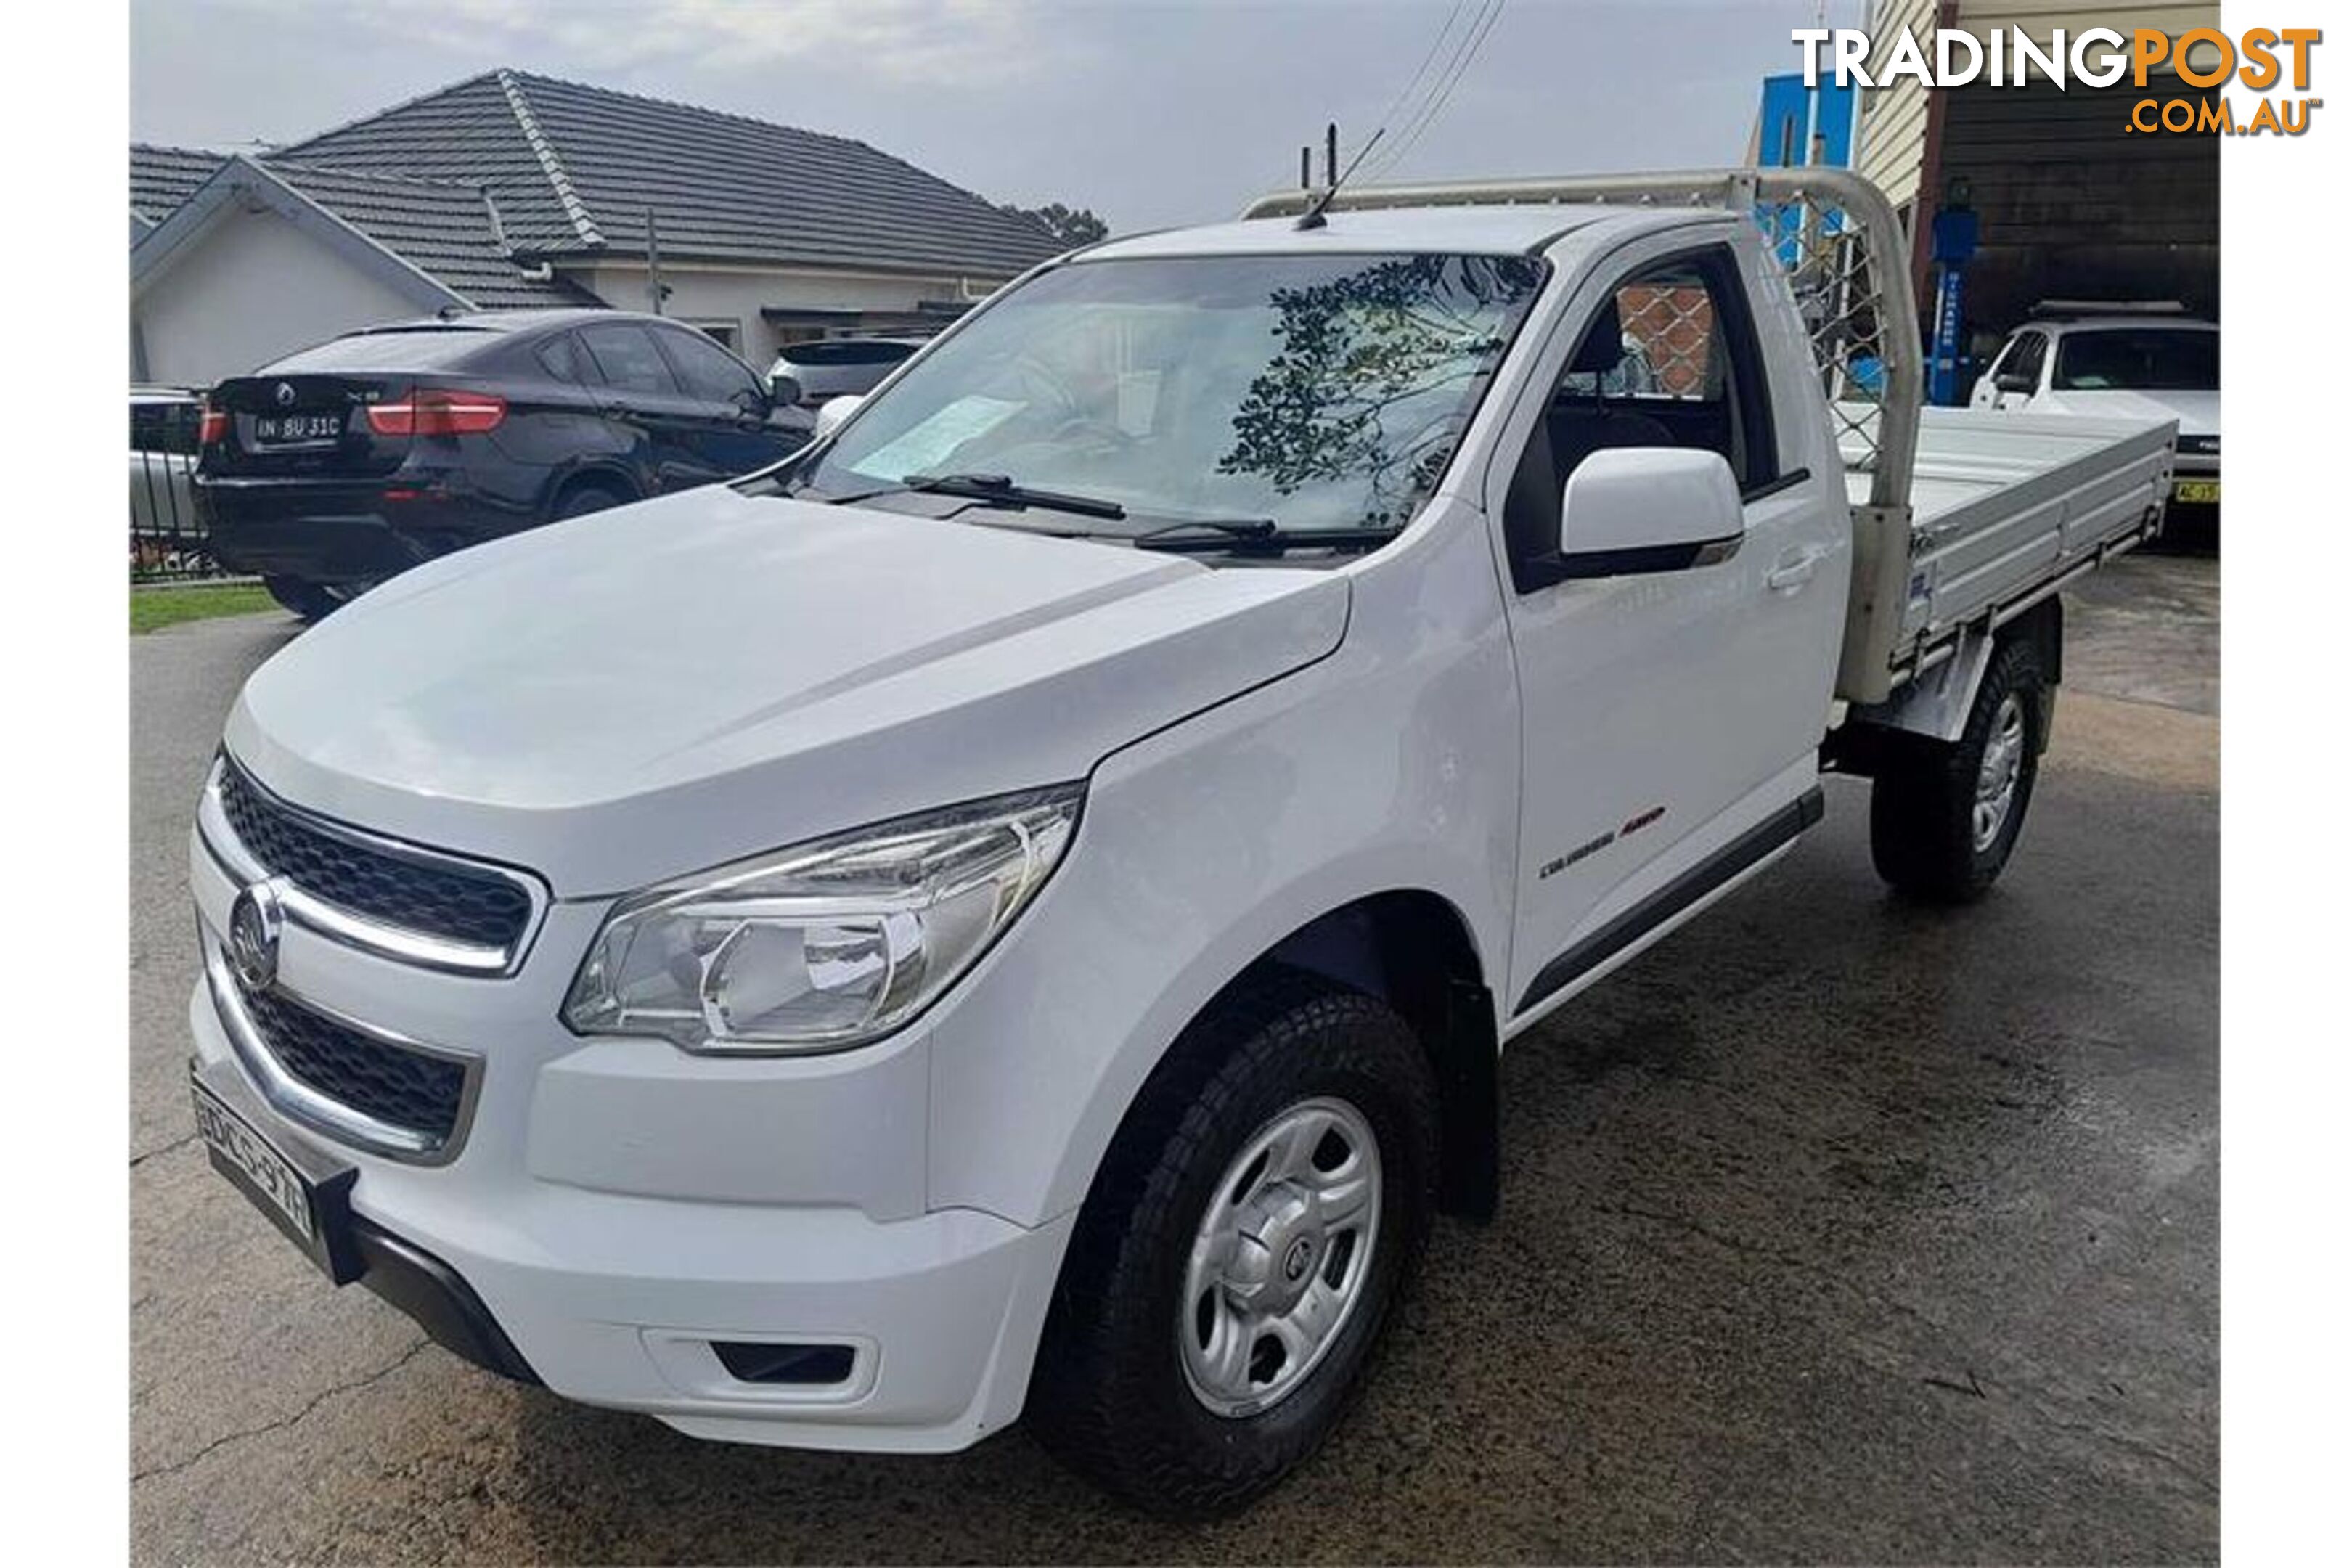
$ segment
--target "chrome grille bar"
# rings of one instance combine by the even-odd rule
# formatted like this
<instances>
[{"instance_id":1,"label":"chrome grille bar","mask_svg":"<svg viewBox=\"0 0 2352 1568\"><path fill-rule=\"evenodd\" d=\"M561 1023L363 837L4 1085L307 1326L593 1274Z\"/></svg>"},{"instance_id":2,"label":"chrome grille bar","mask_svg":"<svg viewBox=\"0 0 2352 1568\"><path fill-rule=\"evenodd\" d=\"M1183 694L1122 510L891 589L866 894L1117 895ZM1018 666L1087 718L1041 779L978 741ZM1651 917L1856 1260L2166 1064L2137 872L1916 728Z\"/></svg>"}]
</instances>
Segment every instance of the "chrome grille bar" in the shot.
<instances>
[{"instance_id":1,"label":"chrome grille bar","mask_svg":"<svg viewBox=\"0 0 2352 1568\"><path fill-rule=\"evenodd\" d=\"M243 885L272 880L288 920L331 941L404 963L443 972L478 976L506 976L519 968L550 902L548 891L537 879L511 868L446 854L323 818L278 799L241 771L236 784L302 829L391 862L478 879L499 879L527 900L528 913L513 941L494 946L390 922L339 901L268 865L238 837L222 795L227 771L236 765L225 756L216 761L199 803L196 826L206 848L230 877Z\"/></svg>"}]
</instances>

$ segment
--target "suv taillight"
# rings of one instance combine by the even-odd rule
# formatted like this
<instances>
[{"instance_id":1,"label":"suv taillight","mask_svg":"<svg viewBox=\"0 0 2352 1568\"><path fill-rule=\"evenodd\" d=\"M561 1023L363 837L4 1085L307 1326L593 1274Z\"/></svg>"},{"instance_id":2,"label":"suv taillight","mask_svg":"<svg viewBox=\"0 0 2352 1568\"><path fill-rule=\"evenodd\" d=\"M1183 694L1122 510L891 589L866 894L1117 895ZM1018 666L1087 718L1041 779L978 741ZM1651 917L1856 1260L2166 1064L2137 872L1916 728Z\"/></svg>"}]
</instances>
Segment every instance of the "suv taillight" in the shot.
<instances>
[{"instance_id":1,"label":"suv taillight","mask_svg":"<svg viewBox=\"0 0 2352 1568\"><path fill-rule=\"evenodd\" d=\"M403 400L369 405L366 409L367 423L375 434L387 437L446 436L484 433L496 428L502 422L507 405L504 399L493 394L444 389L417 389Z\"/></svg>"},{"instance_id":2,"label":"suv taillight","mask_svg":"<svg viewBox=\"0 0 2352 1568\"><path fill-rule=\"evenodd\" d=\"M228 412L207 402L201 405L198 424L199 446L208 446L221 443L226 439L229 422Z\"/></svg>"}]
</instances>

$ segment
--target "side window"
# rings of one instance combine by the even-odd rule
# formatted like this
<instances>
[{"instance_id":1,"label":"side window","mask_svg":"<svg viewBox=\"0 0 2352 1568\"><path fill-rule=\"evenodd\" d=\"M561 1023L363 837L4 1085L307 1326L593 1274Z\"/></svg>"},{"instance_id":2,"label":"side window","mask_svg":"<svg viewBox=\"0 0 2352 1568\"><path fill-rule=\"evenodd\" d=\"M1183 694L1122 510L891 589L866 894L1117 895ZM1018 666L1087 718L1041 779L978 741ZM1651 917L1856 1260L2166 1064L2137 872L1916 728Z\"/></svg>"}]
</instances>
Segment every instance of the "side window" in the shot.
<instances>
[{"instance_id":1,"label":"side window","mask_svg":"<svg viewBox=\"0 0 2352 1568\"><path fill-rule=\"evenodd\" d=\"M729 403L747 393L758 394L758 381L746 367L707 337L694 332L664 331L657 333L663 351L673 364L688 395L710 403Z\"/></svg>"},{"instance_id":2,"label":"side window","mask_svg":"<svg viewBox=\"0 0 2352 1568\"><path fill-rule=\"evenodd\" d=\"M572 333L563 332L551 337L537 345L534 352L536 359L546 373L556 379L577 384L593 385L601 379L587 354Z\"/></svg>"},{"instance_id":3,"label":"side window","mask_svg":"<svg viewBox=\"0 0 2352 1568\"><path fill-rule=\"evenodd\" d=\"M2048 339L2041 332L2030 331L2020 335L2008 373L2027 378L2035 390L2039 390L2048 347Z\"/></svg>"},{"instance_id":4,"label":"side window","mask_svg":"<svg viewBox=\"0 0 2352 1568\"><path fill-rule=\"evenodd\" d=\"M578 334L606 384L622 390L675 395L679 388L649 333L643 328L632 322L611 322L582 327Z\"/></svg>"},{"instance_id":5,"label":"side window","mask_svg":"<svg viewBox=\"0 0 2352 1568\"><path fill-rule=\"evenodd\" d=\"M1734 260L1727 249L1719 247L1643 268L1620 282L1591 321L1556 389L1548 421L1562 483L1584 458L1603 447L1634 446L1698 447L1725 457L1744 490L1777 478L1777 458L1770 434L1769 391Z\"/></svg>"},{"instance_id":6,"label":"side window","mask_svg":"<svg viewBox=\"0 0 2352 1568\"><path fill-rule=\"evenodd\" d=\"M1695 279L1663 273L1620 285L1613 292L1614 363L1604 371L1599 366L1612 355L1608 321L1600 320L1588 331L1589 339L1560 382L1556 396L1597 396L1611 400L1705 399L1720 382L1714 307L1706 287Z\"/></svg>"},{"instance_id":7,"label":"side window","mask_svg":"<svg viewBox=\"0 0 2352 1568\"><path fill-rule=\"evenodd\" d=\"M1505 511L1514 563L1550 553L1558 548L1562 490L1576 468L1596 451L1612 448L1665 447L1703 448L1722 454L1744 493L1780 478L1767 379L1735 258L1727 247L1716 246L1643 267L1617 282L1586 324L1515 472Z\"/></svg>"}]
</instances>

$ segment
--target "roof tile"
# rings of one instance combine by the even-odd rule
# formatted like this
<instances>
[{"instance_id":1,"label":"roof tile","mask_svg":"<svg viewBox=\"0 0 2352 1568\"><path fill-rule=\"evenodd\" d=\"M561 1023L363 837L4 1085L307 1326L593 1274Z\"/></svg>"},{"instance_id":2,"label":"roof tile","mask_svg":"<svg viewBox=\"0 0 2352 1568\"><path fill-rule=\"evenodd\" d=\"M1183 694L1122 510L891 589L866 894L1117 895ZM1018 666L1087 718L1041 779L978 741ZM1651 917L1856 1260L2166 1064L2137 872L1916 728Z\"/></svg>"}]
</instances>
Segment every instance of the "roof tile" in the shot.
<instances>
[{"instance_id":1,"label":"roof tile","mask_svg":"<svg viewBox=\"0 0 2352 1568\"><path fill-rule=\"evenodd\" d=\"M207 151L133 143L130 150L131 211L152 223L159 223L210 176L225 160L225 155Z\"/></svg>"},{"instance_id":2,"label":"roof tile","mask_svg":"<svg viewBox=\"0 0 2352 1568\"><path fill-rule=\"evenodd\" d=\"M1039 225L864 143L743 117L512 70L474 78L294 145L281 155L308 163L386 171L483 185L492 191L514 241L552 254L592 248L591 233L614 253L644 254L646 211L654 213L666 256L1008 276L1053 255L1061 247Z\"/></svg>"},{"instance_id":3,"label":"roof tile","mask_svg":"<svg viewBox=\"0 0 2352 1568\"><path fill-rule=\"evenodd\" d=\"M563 279L536 279L527 275L500 244L484 190L469 184L420 178L374 170L320 167L276 157L252 160L328 212L479 308L490 309L600 304L591 292ZM223 155L189 150L133 145L131 152L131 208L151 222L161 222L226 161ZM515 224L502 207L498 215L511 244Z\"/></svg>"},{"instance_id":4,"label":"roof tile","mask_svg":"<svg viewBox=\"0 0 2352 1568\"><path fill-rule=\"evenodd\" d=\"M263 165L310 199L478 306L491 309L601 303L593 294L563 279L534 279L524 273L499 244L486 193L457 184L375 173L317 167L274 159Z\"/></svg>"},{"instance_id":5,"label":"roof tile","mask_svg":"<svg viewBox=\"0 0 2352 1568\"><path fill-rule=\"evenodd\" d=\"M525 275L507 249L546 256L644 254L650 211L666 257L928 272L990 279L1007 277L1054 255L1061 247L1041 226L862 142L690 106L503 69L468 79L256 159L309 197L471 301L488 308L597 302L586 289L561 279L535 281ZM222 164L222 153L134 144L131 160L131 210L159 223Z\"/></svg>"}]
</instances>

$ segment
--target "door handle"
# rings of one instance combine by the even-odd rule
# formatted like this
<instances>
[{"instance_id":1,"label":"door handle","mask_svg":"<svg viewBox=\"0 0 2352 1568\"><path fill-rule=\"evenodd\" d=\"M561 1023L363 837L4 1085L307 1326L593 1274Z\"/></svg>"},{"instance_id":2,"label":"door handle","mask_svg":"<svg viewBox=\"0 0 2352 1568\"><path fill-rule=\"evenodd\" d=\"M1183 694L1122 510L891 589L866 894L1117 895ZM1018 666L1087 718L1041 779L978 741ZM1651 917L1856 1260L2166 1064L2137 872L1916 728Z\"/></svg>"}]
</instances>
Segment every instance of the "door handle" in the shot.
<instances>
[{"instance_id":1,"label":"door handle","mask_svg":"<svg viewBox=\"0 0 2352 1568\"><path fill-rule=\"evenodd\" d=\"M1822 552L1817 550L1804 549L1784 555L1765 575L1765 586L1776 593L1790 593L1800 587L1813 575Z\"/></svg>"}]
</instances>

